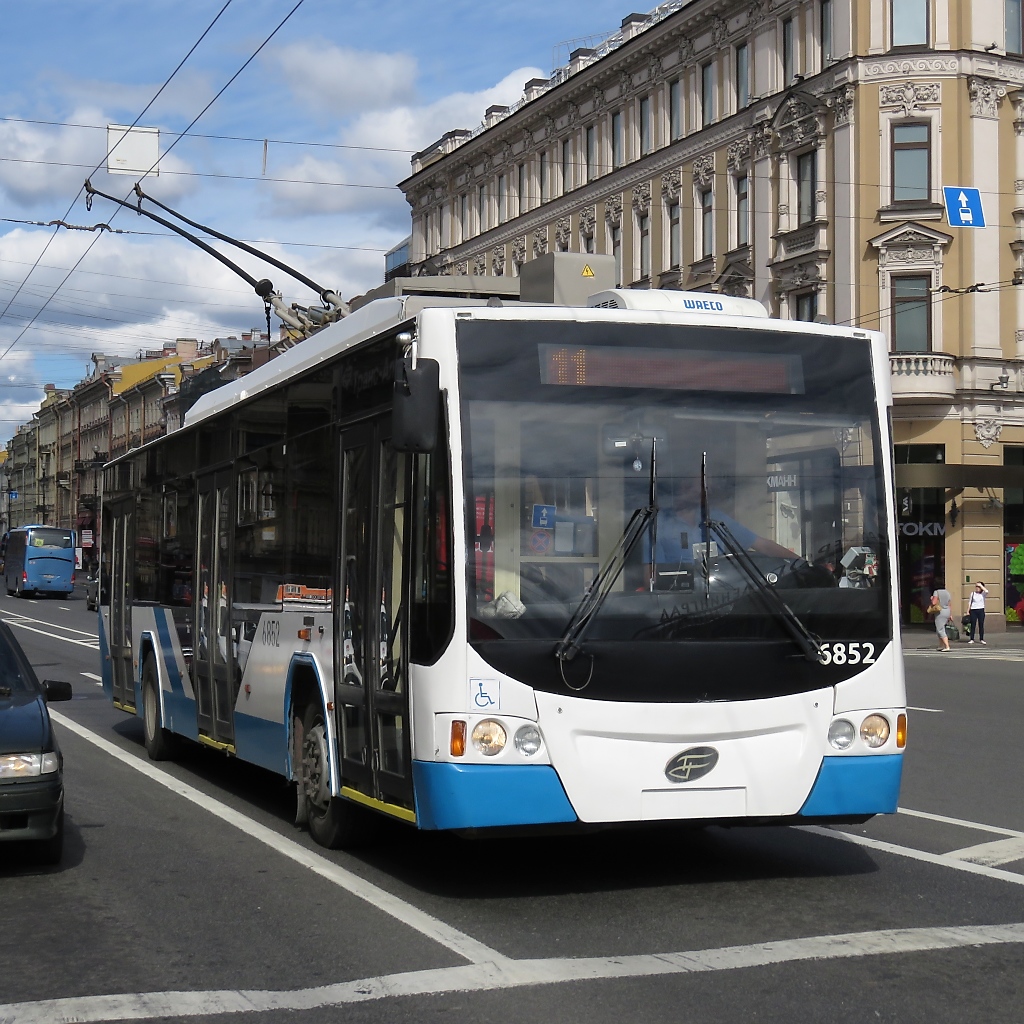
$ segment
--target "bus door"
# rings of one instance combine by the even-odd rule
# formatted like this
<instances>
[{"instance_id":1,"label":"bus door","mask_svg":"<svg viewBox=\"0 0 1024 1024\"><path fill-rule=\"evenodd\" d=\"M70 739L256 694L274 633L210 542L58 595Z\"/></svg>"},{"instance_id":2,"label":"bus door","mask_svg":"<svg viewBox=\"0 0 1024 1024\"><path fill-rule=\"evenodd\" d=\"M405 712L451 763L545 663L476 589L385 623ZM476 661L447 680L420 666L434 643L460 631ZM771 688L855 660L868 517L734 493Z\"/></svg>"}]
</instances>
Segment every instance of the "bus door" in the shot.
<instances>
[{"instance_id":1,"label":"bus door","mask_svg":"<svg viewBox=\"0 0 1024 1024\"><path fill-rule=\"evenodd\" d=\"M123 708L135 710L135 678L132 643L133 574L130 567L134 551L135 511L133 502L120 502L110 507L111 525L109 642L109 655L111 663L114 703ZM100 599L102 603L103 580L101 576Z\"/></svg>"},{"instance_id":2,"label":"bus door","mask_svg":"<svg viewBox=\"0 0 1024 1024\"><path fill-rule=\"evenodd\" d=\"M387 419L344 430L341 448L342 519L339 575L343 600L336 602L336 680L336 716L341 743L343 784L374 800L408 809L413 807L408 684L408 604L404 576L407 527L409 456L392 451Z\"/></svg>"},{"instance_id":3,"label":"bus door","mask_svg":"<svg viewBox=\"0 0 1024 1024\"><path fill-rule=\"evenodd\" d=\"M194 589L194 636L193 679L196 696L198 729L201 741L222 748L233 749L233 708L236 691L235 655L231 627L229 583L230 473L220 472L200 479L198 489L196 585Z\"/></svg>"}]
</instances>

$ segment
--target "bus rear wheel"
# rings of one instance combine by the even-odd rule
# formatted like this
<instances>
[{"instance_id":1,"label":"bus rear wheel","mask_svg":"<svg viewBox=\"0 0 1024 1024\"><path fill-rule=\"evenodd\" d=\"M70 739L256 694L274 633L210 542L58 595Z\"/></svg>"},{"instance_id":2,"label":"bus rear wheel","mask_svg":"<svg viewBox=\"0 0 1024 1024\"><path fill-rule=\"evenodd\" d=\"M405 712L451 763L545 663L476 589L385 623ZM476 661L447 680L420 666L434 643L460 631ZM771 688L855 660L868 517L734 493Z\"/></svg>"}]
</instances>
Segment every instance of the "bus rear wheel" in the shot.
<instances>
[{"instance_id":1,"label":"bus rear wheel","mask_svg":"<svg viewBox=\"0 0 1024 1024\"><path fill-rule=\"evenodd\" d=\"M319 704L309 704L304 711L300 786L299 795L305 802L305 816L310 834L319 845L332 849L357 845L363 835L362 822L364 811L351 802L331 795L329 742L323 713Z\"/></svg>"},{"instance_id":2,"label":"bus rear wheel","mask_svg":"<svg viewBox=\"0 0 1024 1024\"><path fill-rule=\"evenodd\" d=\"M149 758L154 761L165 760L173 755L173 735L162 727L157 671L154 659L151 655L146 657L143 669L142 685L144 733L145 745Z\"/></svg>"}]
</instances>

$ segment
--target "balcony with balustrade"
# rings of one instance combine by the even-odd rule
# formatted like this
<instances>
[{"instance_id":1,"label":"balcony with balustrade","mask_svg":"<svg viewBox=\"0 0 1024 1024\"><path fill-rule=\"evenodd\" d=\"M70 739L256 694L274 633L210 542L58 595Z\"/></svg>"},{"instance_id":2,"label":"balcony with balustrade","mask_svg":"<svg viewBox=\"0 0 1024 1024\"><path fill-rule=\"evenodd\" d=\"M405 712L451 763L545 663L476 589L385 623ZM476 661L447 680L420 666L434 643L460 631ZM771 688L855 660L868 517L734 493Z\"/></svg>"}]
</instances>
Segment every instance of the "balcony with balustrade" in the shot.
<instances>
[{"instance_id":1,"label":"balcony with balustrade","mask_svg":"<svg viewBox=\"0 0 1024 1024\"><path fill-rule=\"evenodd\" d=\"M954 356L947 354L930 352L926 353L909 353L889 354L893 399L898 404L918 402L953 402L956 386L954 371Z\"/></svg>"}]
</instances>

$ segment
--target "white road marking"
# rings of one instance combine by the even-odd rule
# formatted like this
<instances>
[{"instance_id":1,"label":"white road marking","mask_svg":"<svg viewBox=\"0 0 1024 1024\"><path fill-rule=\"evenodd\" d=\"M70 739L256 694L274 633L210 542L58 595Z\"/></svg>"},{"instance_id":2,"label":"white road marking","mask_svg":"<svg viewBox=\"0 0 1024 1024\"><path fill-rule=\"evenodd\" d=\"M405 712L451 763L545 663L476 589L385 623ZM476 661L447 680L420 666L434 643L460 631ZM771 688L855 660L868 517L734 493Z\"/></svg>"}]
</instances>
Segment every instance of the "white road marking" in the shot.
<instances>
[{"instance_id":1,"label":"white road marking","mask_svg":"<svg viewBox=\"0 0 1024 1024\"><path fill-rule=\"evenodd\" d=\"M1015 837L984 843L950 852L948 856L985 865L996 865L1005 864L1024 859L1024 838Z\"/></svg>"},{"instance_id":2,"label":"white road marking","mask_svg":"<svg viewBox=\"0 0 1024 1024\"><path fill-rule=\"evenodd\" d=\"M600 980L688 974L753 968L798 962L831 960L1024 942L1024 922L1000 925L889 930L813 937L683 952L607 957L507 960L373 977L319 987L287 991L239 990L160 992L79 997L0 1005L0 1019L6 1024L61 1024L207 1016L223 1014L298 1011L402 997L460 992L511 990L524 987Z\"/></svg>"},{"instance_id":3,"label":"white road marking","mask_svg":"<svg viewBox=\"0 0 1024 1024\"><path fill-rule=\"evenodd\" d=\"M879 851L920 861L927 863L1018 885L1024 885L1024 875L981 864L959 859L951 854L935 854L874 839L866 836L849 833L833 828L812 825L795 826L801 830L859 845Z\"/></svg>"},{"instance_id":4,"label":"white road marking","mask_svg":"<svg viewBox=\"0 0 1024 1024\"><path fill-rule=\"evenodd\" d=\"M1024 651L1014 651L994 649L963 651L958 652L956 648L952 648L953 653L960 653L965 657L969 656L973 660L988 660L1017 662L1024 661ZM905 656L924 657L937 657L940 652L936 649L912 649L903 651Z\"/></svg>"},{"instance_id":5,"label":"white road marking","mask_svg":"<svg viewBox=\"0 0 1024 1024\"><path fill-rule=\"evenodd\" d=\"M67 633L72 633L98 641L98 634L94 632L80 630L70 627L33 618L17 612L4 611L5 620L13 624L14 622L23 621L45 626L60 630Z\"/></svg>"},{"instance_id":6,"label":"white road marking","mask_svg":"<svg viewBox=\"0 0 1024 1024\"><path fill-rule=\"evenodd\" d=\"M87 641L65 636L28 625L26 620L22 619L7 619L5 620L10 625L38 634L67 642L93 650L98 651L99 649L98 639L94 641Z\"/></svg>"},{"instance_id":7,"label":"white road marking","mask_svg":"<svg viewBox=\"0 0 1024 1024\"><path fill-rule=\"evenodd\" d=\"M58 606L60 611L61 610L69 611L72 609L68 606Z\"/></svg>"},{"instance_id":8,"label":"white road marking","mask_svg":"<svg viewBox=\"0 0 1024 1024\"><path fill-rule=\"evenodd\" d=\"M102 677L93 673L87 672L81 672L80 674L85 677L97 683L97 685L102 685Z\"/></svg>"},{"instance_id":9,"label":"white road marking","mask_svg":"<svg viewBox=\"0 0 1024 1024\"><path fill-rule=\"evenodd\" d=\"M67 717L51 709L50 715L53 720L116 759L266 845L473 963L506 961L505 957L497 951L318 854L293 841L133 755L128 753ZM0 1022L9 1023L0 1010Z\"/></svg>"},{"instance_id":10,"label":"white road marking","mask_svg":"<svg viewBox=\"0 0 1024 1024\"><path fill-rule=\"evenodd\" d=\"M937 814L928 812L899 807L898 813L943 823L956 825L980 831L984 831L1005 836L1024 838L1024 832L1015 830Z\"/></svg>"},{"instance_id":11,"label":"white road marking","mask_svg":"<svg viewBox=\"0 0 1024 1024\"><path fill-rule=\"evenodd\" d=\"M915 711L934 713L945 713L940 709L935 709L920 707L914 707L908 706L908 710Z\"/></svg>"}]
</instances>

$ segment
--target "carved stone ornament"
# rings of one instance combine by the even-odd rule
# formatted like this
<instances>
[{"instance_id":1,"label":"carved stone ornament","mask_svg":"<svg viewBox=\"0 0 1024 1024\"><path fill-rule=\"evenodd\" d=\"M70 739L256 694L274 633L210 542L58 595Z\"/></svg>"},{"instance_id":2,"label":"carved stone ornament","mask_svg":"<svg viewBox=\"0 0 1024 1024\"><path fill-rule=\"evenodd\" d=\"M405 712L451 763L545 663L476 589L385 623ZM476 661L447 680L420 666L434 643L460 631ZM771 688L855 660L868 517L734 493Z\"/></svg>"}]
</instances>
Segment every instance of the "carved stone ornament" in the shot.
<instances>
[{"instance_id":1,"label":"carved stone ornament","mask_svg":"<svg viewBox=\"0 0 1024 1024\"><path fill-rule=\"evenodd\" d=\"M614 194L605 199L605 218L607 223L614 227L621 226L623 203L621 194Z\"/></svg>"},{"instance_id":2,"label":"carved stone ornament","mask_svg":"<svg viewBox=\"0 0 1024 1024\"><path fill-rule=\"evenodd\" d=\"M454 271L454 260L450 253L444 252L437 258L438 276L450 276Z\"/></svg>"},{"instance_id":3,"label":"carved stone ornament","mask_svg":"<svg viewBox=\"0 0 1024 1024\"><path fill-rule=\"evenodd\" d=\"M545 137L549 139L553 138L556 132L556 120L551 116L546 116L544 120Z\"/></svg>"},{"instance_id":4,"label":"carved stone ornament","mask_svg":"<svg viewBox=\"0 0 1024 1024\"><path fill-rule=\"evenodd\" d=\"M632 205L635 212L639 215L646 215L650 209L651 203L651 186L649 182L642 182L634 187L632 191Z\"/></svg>"},{"instance_id":5,"label":"carved stone ornament","mask_svg":"<svg viewBox=\"0 0 1024 1024\"><path fill-rule=\"evenodd\" d=\"M525 261L526 251L526 241L525 236L520 236L515 239L512 244L511 258L514 265L519 266Z\"/></svg>"},{"instance_id":6,"label":"carved stone ornament","mask_svg":"<svg viewBox=\"0 0 1024 1024\"><path fill-rule=\"evenodd\" d=\"M681 189L681 172L678 168L662 174L662 195L667 203L672 204L678 201Z\"/></svg>"},{"instance_id":7,"label":"carved stone ornament","mask_svg":"<svg viewBox=\"0 0 1024 1024\"><path fill-rule=\"evenodd\" d=\"M558 219L555 225L555 238L556 246L559 251L568 251L571 233L571 223L569 217L563 217ZM590 212L591 218L589 233L592 234L595 221L594 208L592 207L583 212ZM581 229L584 233L588 233L583 224L583 218L581 213Z\"/></svg>"},{"instance_id":8,"label":"carved stone ornament","mask_svg":"<svg viewBox=\"0 0 1024 1024\"><path fill-rule=\"evenodd\" d=\"M487 272L487 257L486 253L478 253L473 258L473 268L472 273L477 276L484 276Z\"/></svg>"},{"instance_id":9,"label":"carved stone ornament","mask_svg":"<svg viewBox=\"0 0 1024 1024\"><path fill-rule=\"evenodd\" d=\"M901 108L904 116L908 116L926 104L937 104L940 99L940 83L917 83L907 82L894 85L885 85L880 88L880 107L887 107L895 106Z\"/></svg>"},{"instance_id":10,"label":"carved stone ornament","mask_svg":"<svg viewBox=\"0 0 1024 1024\"><path fill-rule=\"evenodd\" d=\"M548 233L546 227L540 227L534 230L532 245L534 257L538 257L545 254L548 250Z\"/></svg>"},{"instance_id":11,"label":"carved stone ornament","mask_svg":"<svg viewBox=\"0 0 1024 1024\"><path fill-rule=\"evenodd\" d=\"M976 117L994 119L998 118L998 105L1000 100L1007 95L1007 84L997 81L971 76L968 80L968 89L971 105L971 116Z\"/></svg>"},{"instance_id":12,"label":"carved stone ornament","mask_svg":"<svg viewBox=\"0 0 1024 1024\"><path fill-rule=\"evenodd\" d=\"M1024 347L1024 330L1015 330L1015 340L1016 352L1020 353Z\"/></svg>"},{"instance_id":13,"label":"carved stone ornament","mask_svg":"<svg viewBox=\"0 0 1024 1024\"><path fill-rule=\"evenodd\" d=\"M752 136L749 135L730 144L727 149L727 168L731 173L744 168L749 164L752 150Z\"/></svg>"},{"instance_id":14,"label":"carved stone ornament","mask_svg":"<svg viewBox=\"0 0 1024 1024\"><path fill-rule=\"evenodd\" d=\"M504 245L496 245L491 252L491 265L493 276L501 276L504 274L506 261L506 251Z\"/></svg>"},{"instance_id":15,"label":"carved stone ornament","mask_svg":"<svg viewBox=\"0 0 1024 1024\"><path fill-rule=\"evenodd\" d=\"M650 83L657 83L661 81L664 73L663 68L662 59L659 55L652 54L649 59L648 79Z\"/></svg>"},{"instance_id":16,"label":"carved stone ornament","mask_svg":"<svg viewBox=\"0 0 1024 1024\"><path fill-rule=\"evenodd\" d=\"M854 114L854 104L856 89L853 85L847 84L829 95L828 101L833 110L834 118L834 124L838 127L852 123Z\"/></svg>"},{"instance_id":17,"label":"carved stone ornament","mask_svg":"<svg viewBox=\"0 0 1024 1024\"><path fill-rule=\"evenodd\" d=\"M619 90L620 98L626 98L630 96L633 90L633 80L631 72L624 70L619 74Z\"/></svg>"},{"instance_id":18,"label":"carved stone ornament","mask_svg":"<svg viewBox=\"0 0 1024 1024\"><path fill-rule=\"evenodd\" d=\"M466 276L469 272L467 260L460 260L455 263L454 272L456 276Z\"/></svg>"},{"instance_id":19,"label":"carved stone ornament","mask_svg":"<svg viewBox=\"0 0 1024 1024\"><path fill-rule=\"evenodd\" d=\"M692 40L687 37L681 37L679 45L679 63L685 64L693 60L695 52Z\"/></svg>"},{"instance_id":20,"label":"carved stone ornament","mask_svg":"<svg viewBox=\"0 0 1024 1024\"><path fill-rule=\"evenodd\" d=\"M818 262L809 261L785 267L773 272L774 280L774 288L777 294L781 296L797 290L803 290L821 284L821 274Z\"/></svg>"},{"instance_id":21,"label":"carved stone ornament","mask_svg":"<svg viewBox=\"0 0 1024 1024\"><path fill-rule=\"evenodd\" d=\"M774 135L773 129L767 124L761 124L756 126L753 132L751 140L755 159L762 159L766 158L770 155L772 142Z\"/></svg>"},{"instance_id":22,"label":"carved stone ornament","mask_svg":"<svg viewBox=\"0 0 1024 1024\"><path fill-rule=\"evenodd\" d=\"M757 26L767 20L769 7L768 0L752 0L748 8L747 23L749 27Z\"/></svg>"},{"instance_id":23,"label":"carved stone ornament","mask_svg":"<svg viewBox=\"0 0 1024 1024\"><path fill-rule=\"evenodd\" d=\"M712 182L714 175L714 153L703 155L695 159L692 166L692 172L694 184L701 189L706 189Z\"/></svg>"},{"instance_id":24,"label":"carved stone ornament","mask_svg":"<svg viewBox=\"0 0 1024 1024\"><path fill-rule=\"evenodd\" d=\"M606 101L604 88L598 87L594 87L592 94L592 103L594 115L602 112L605 106Z\"/></svg>"},{"instance_id":25,"label":"carved stone ornament","mask_svg":"<svg viewBox=\"0 0 1024 1024\"><path fill-rule=\"evenodd\" d=\"M567 115L569 124L572 125L576 124L579 118L579 108L577 104L573 102L569 102L567 109Z\"/></svg>"},{"instance_id":26,"label":"carved stone ornament","mask_svg":"<svg viewBox=\"0 0 1024 1024\"><path fill-rule=\"evenodd\" d=\"M580 228L583 233L587 235L593 235L596 225L597 220L596 213L596 206L589 206L582 209L579 216L580 222ZM569 225L568 218L562 218L559 222L559 224L565 223L565 240L568 241L569 235Z\"/></svg>"},{"instance_id":27,"label":"carved stone ornament","mask_svg":"<svg viewBox=\"0 0 1024 1024\"><path fill-rule=\"evenodd\" d=\"M998 421L989 419L977 421L974 426L976 438L984 448L988 449L999 439L1002 429L1002 424Z\"/></svg>"},{"instance_id":28,"label":"carved stone ornament","mask_svg":"<svg viewBox=\"0 0 1024 1024\"><path fill-rule=\"evenodd\" d=\"M727 40L728 34L727 26L725 22L720 16L716 16L713 20L712 25L712 37L715 48L720 49L724 46Z\"/></svg>"},{"instance_id":29,"label":"carved stone ornament","mask_svg":"<svg viewBox=\"0 0 1024 1024\"><path fill-rule=\"evenodd\" d=\"M506 140L502 143L501 152L501 165L507 165L511 162L512 154L512 145L510 141Z\"/></svg>"},{"instance_id":30,"label":"carved stone ornament","mask_svg":"<svg viewBox=\"0 0 1024 1024\"><path fill-rule=\"evenodd\" d=\"M799 97L792 96L785 103L781 111L776 116L776 135L783 150L791 150L810 144L817 144L822 134L822 128L814 110Z\"/></svg>"}]
</instances>

